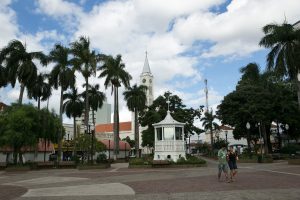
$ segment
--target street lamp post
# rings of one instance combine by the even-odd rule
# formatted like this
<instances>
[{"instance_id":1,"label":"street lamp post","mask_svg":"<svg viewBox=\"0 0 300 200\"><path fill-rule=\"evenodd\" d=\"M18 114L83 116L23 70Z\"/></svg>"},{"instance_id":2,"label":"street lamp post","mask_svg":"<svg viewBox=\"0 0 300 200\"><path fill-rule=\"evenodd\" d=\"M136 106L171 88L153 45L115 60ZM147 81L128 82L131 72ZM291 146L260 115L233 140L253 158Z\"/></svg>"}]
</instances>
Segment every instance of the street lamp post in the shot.
<instances>
[{"instance_id":1,"label":"street lamp post","mask_svg":"<svg viewBox=\"0 0 300 200\"><path fill-rule=\"evenodd\" d=\"M91 141L90 154L91 162L93 165L93 158L94 144L93 146L94 140L94 135L95 129L94 125L90 125L90 124L86 127L85 128L85 133L91 135Z\"/></svg>"},{"instance_id":2,"label":"street lamp post","mask_svg":"<svg viewBox=\"0 0 300 200\"><path fill-rule=\"evenodd\" d=\"M225 130L225 136L226 146L228 146L228 140L227 135L228 137L228 132L229 131Z\"/></svg>"},{"instance_id":3,"label":"street lamp post","mask_svg":"<svg viewBox=\"0 0 300 200\"><path fill-rule=\"evenodd\" d=\"M251 126L249 122L246 123L247 133L247 140L248 150L248 154L251 155L250 142L250 130Z\"/></svg>"},{"instance_id":4,"label":"street lamp post","mask_svg":"<svg viewBox=\"0 0 300 200\"><path fill-rule=\"evenodd\" d=\"M260 138L260 145L261 157L261 161L263 161L263 157L262 146L262 139L260 127L260 122L258 122L258 126Z\"/></svg>"},{"instance_id":5,"label":"street lamp post","mask_svg":"<svg viewBox=\"0 0 300 200\"><path fill-rule=\"evenodd\" d=\"M285 126L287 136L288 142L289 144L289 138L288 134L289 126L287 123Z\"/></svg>"}]
</instances>

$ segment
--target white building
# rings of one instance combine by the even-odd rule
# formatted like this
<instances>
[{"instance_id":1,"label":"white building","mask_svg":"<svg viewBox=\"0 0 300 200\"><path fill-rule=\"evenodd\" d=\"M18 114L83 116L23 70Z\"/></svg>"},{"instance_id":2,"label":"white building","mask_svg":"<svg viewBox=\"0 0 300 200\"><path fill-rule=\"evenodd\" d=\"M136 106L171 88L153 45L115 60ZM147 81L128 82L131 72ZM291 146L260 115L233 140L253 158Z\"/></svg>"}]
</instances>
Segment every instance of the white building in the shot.
<instances>
[{"instance_id":1,"label":"white building","mask_svg":"<svg viewBox=\"0 0 300 200\"><path fill-rule=\"evenodd\" d=\"M230 126L221 125L219 130L213 132L213 140L216 141L221 140L221 139L226 141L228 142L228 146L233 146L237 151L241 153L243 150L243 148L247 147L247 142L246 138L241 138L240 140L234 139L233 132L234 128L228 127ZM205 142L209 144L211 143L210 133L209 129L205 134Z\"/></svg>"},{"instance_id":2,"label":"white building","mask_svg":"<svg viewBox=\"0 0 300 200\"><path fill-rule=\"evenodd\" d=\"M158 123L153 124L155 131L155 143L154 160L172 160L176 162L179 158L184 157L185 159L186 155L186 150L184 138L184 123L179 122L173 119L171 115L169 109L165 118L165 119Z\"/></svg>"}]
</instances>

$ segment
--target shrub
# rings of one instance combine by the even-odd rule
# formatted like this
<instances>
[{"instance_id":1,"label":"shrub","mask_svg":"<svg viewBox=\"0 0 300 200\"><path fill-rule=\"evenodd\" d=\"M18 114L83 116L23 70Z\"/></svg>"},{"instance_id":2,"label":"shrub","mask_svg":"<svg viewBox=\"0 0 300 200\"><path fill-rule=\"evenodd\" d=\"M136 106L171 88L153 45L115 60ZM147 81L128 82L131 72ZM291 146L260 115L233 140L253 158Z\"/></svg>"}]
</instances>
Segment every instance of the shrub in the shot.
<instances>
[{"instance_id":1,"label":"shrub","mask_svg":"<svg viewBox=\"0 0 300 200\"><path fill-rule=\"evenodd\" d=\"M131 158L129 161L129 165L147 165L151 164L151 163L143 158Z\"/></svg>"},{"instance_id":2,"label":"shrub","mask_svg":"<svg viewBox=\"0 0 300 200\"><path fill-rule=\"evenodd\" d=\"M294 144L289 144L285 146L281 149L281 153L288 154L296 154L297 151L300 151L300 145Z\"/></svg>"},{"instance_id":3,"label":"shrub","mask_svg":"<svg viewBox=\"0 0 300 200\"><path fill-rule=\"evenodd\" d=\"M201 159L194 156L187 156L187 159L186 159L183 157L182 157L177 160L177 164L205 164L206 162L206 161Z\"/></svg>"},{"instance_id":4,"label":"shrub","mask_svg":"<svg viewBox=\"0 0 300 200\"><path fill-rule=\"evenodd\" d=\"M99 163L97 164L102 163L107 163L108 162L106 154L99 154L96 159L96 163Z\"/></svg>"}]
</instances>

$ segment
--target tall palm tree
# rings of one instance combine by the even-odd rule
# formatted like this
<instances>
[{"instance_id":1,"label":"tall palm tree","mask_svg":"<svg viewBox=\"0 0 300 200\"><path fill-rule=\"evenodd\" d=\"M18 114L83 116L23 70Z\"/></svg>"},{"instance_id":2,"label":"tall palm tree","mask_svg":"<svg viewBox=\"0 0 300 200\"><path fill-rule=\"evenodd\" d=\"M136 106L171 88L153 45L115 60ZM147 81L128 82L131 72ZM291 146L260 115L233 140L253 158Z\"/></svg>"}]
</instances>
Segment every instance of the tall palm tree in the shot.
<instances>
[{"instance_id":1,"label":"tall palm tree","mask_svg":"<svg viewBox=\"0 0 300 200\"><path fill-rule=\"evenodd\" d=\"M125 101L127 102L127 106L130 111L134 112L135 134L135 144L136 156L139 157L139 129L138 116L138 112L142 111L145 108L147 99L146 94L147 87L143 85L137 86L136 84L132 87L130 87L123 93Z\"/></svg>"},{"instance_id":2,"label":"tall palm tree","mask_svg":"<svg viewBox=\"0 0 300 200\"><path fill-rule=\"evenodd\" d=\"M0 63L0 88L3 87L5 87L7 85L7 81L6 70L1 64L1 60Z\"/></svg>"},{"instance_id":3,"label":"tall palm tree","mask_svg":"<svg viewBox=\"0 0 300 200\"><path fill-rule=\"evenodd\" d=\"M56 44L50 53L49 58L51 62L55 63L54 67L50 73L50 82L56 90L59 87L61 87L60 96L60 111L59 116L62 124L63 103L63 93L70 87L74 87L75 83L75 78L74 71L72 68L71 63L69 57L69 49L59 44ZM63 129L58 132L58 158L60 161L61 157L62 137L62 133Z\"/></svg>"},{"instance_id":4,"label":"tall palm tree","mask_svg":"<svg viewBox=\"0 0 300 200\"><path fill-rule=\"evenodd\" d=\"M76 88L72 88L70 92L63 94L64 103L63 104L63 110L69 118L73 117L73 121L74 127L73 125L74 137L74 141L77 137L76 128L76 117L81 117L84 108L84 104L81 98L81 94L78 94L77 90ZM74 156L76 156L76 151L74 146Z\"/></svg>"},{"instance_id":5,"label":"tall palm tree","mask_svg":"<svg viewBox=\"0 0 300 200\"><path fill-rule=\"evenodd\" d=\"M103 92L99 91L100 86L98 85L100 84L97 84L93 86L89 85L88 93L89 101L89 106L92 111L92 120L94 127L95 125L95 111L96 111L103 106L103 102L105 101L106 97L106 96ZM91 150L91 161L93 164L93 154L92 152L94 152L93 147L94 149L93 145L95 136L95 131L93 131L92 134L92 141L91 146L92 144ZM84 99L87 95L85 90L82 94L82 95Z\"/></svg>"},{"instance_id":6,"label":"tall palm tree","mask_svg":"<svg viewBox=\"0 0 300 200\"><path fill-rule=\"evenodd\" d=\"M297 78L297 76L300 71L300 58L299 54L300 50L300 29L298 29L293 25L285 22L282 24L269 24L263 27L263 31L265 35L260 41L259 45L271 49L267 56L267 69L271 71L275 71L278 75L282 77L286 76L297 83L298 89L298 105L300 110L300 82Z\"/></svg>"},{"instance_id":7,"label":"tall palm tree","mask_svg":"<svg viewBox=\"0 0 300 200\"><path fill-rule=\"evenodd\" d=\"M52 91L50 83L47 80L46 82L47 75L45 74L40 73L34 81L30 85L30 87L28 87L28 94L29 98L34 99L37 101L38 101L38 110L40 110L40 102L42 101L46 101L52 94L51 89Z\"/></svg>"},{"instance_id":8,"label":"tall palm tree","mask_svg":"<svg viewBox=\"0 0 300 200\"><path fill-rule=\"evenodd\" d=\"M26 45L23 45L21 41L15 40L11 40L8 45L1 50L0 54L0 58L6 65L7 78L10 83L14 87L17 80L20 84L20 93L18 102L22 105L23 96L25 88L31 83L31 81L35 79L37 75L37 67L33 60L35 59L39 60L42 65L47 65L47 59L45 55L41 52L27 52Z\"/></svg>"},{"instance_id":9,"label":"tall palm tree","mask_svg":"<svg viewBox=\"0 0 300 200\"><path fill-rule=\"evenodd\" d=\"M71 61L77 71L79 71L83 76L85 80L85 90L86 94L85 101L85 124L86 128L88 126L89 118L89 100L88 93L89 77L96 74L97 63L98 61L98 56L95 51L91 51L90 48L90 41L88 38L81 36L78 41L76 41L70 44L71 46L71 53L72 53L74 57Z\"/></svg>"},{"instance_id":10,"label":"tall palm tree","mask_svg":"<svg viewBox=\"0 0 300 200\"><path fill-rule=\"evenodd\" d=\"M112 93L114 94L114 159L117 159L117 156L119 152L119 120L118 99L118 89L121 85L122 83L127 89L130 85L131 76L125 69L125 65L126 64L122 63L121 55L117 55L115 59L111 56L105 56L103 62L104 60L104 64L98 69L102 71L101 72L99 76L99 78L104 78L105 76L105 81L104 83L106 90L109 85L112 89Z\"/></svg>"},{"instance_id":11,"label":"tall palm tree","mask_svg":"<svg viewBox=\"0 0 300 200\"><path fill-rule=\"evenodd\" d=\"M212 110L209 112L205 112L204 117L199 120L202 121L202 126L203 126L205 130L210 130L211 144L212 149L213 147L213 130L217 130L219 129L219 125L215 122L214 121L217 117L218 116L214 115Z\"/></svg>"}]
</instances>

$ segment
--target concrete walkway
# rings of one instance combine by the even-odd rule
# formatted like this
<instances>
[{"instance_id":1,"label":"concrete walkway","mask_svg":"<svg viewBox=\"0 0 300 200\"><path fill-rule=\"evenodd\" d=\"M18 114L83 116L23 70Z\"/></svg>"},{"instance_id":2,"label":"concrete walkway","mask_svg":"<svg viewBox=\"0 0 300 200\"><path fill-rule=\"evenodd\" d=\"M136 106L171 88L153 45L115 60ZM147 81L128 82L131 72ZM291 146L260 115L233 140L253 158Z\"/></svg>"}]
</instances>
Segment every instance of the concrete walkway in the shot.
<instances>
[{"instance_id":1,"label":"concrete walkway","mask_svg":"<svg viewBox=\"0 0 300 200\"><path fill-rule=\"evenodd\" d=\"M144 200L149 199L205 199L209 200L220 199L224 199L237 200L241 199L249 200L270 199L274 200L285 199L289 200L300 199L300 166L287 165L287 162L274 163L270 164L261 164L253 163L251 164L239 163L239 171L236 182L230 183L222 182L218 182L217 177L217 161L204 158L208 161L208 167L197 168L175 169L162 168L160 169L128 169L128 163L117 163L112 165L112 168L103 170L96 170L56 169L50 170L32 171L24 173L8 173L4 172L0 173L0 199L36 200L40 199L51 200L59 199L64 200L121 199L129 200L138 199Z\"/></svg>"}]
</instances>

